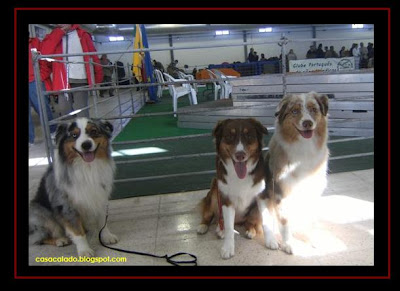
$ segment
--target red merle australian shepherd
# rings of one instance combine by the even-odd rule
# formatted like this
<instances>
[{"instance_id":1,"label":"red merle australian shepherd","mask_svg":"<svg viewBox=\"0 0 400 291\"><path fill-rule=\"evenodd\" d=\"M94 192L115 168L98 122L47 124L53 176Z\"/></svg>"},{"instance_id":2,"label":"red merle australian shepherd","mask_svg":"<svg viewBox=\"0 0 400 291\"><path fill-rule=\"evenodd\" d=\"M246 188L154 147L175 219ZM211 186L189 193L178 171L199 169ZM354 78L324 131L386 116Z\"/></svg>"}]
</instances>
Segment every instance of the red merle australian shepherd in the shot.
<instances>
[{"instance_id":1,"label":"red merle australian shepherd","mask_svg":"<svg viewBox=\"0 0 400 291\"><path fill-rule=\"evenodd\" d=\"M266 189L258 199L260 212L262 216L266 248L275 249L280 248L288 254L293 253L292 242L292 230L299 226L300 233L308 228L303 226L313 220L312 214L315 210L315 203L324 190L327 184L327 165L329 153L327 146L328 131L327 129L328 97L314 92L304 94L297 94L285 96L278 106L276 114L275 131L269 143L269 150L265 159ZM282 241L280 245L274 235L273 224L278 222Z\"/></svg>"}]
</instances>

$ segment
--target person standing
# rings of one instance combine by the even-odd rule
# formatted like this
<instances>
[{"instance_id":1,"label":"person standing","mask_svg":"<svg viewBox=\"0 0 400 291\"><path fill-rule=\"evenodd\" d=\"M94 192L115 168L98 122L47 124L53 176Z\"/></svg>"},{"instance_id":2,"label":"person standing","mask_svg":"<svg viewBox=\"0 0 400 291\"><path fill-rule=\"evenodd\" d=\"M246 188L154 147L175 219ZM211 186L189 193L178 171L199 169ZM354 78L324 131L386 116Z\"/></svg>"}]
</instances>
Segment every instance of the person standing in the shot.
<instances>
[{"instance_id":1,"label":"person standing","mask_svg":"<svg viewBox=\"0 0 400 291\"><path fill-rule=\"evenodd\" d=\"M248 62L255 62L256 60L255 51L254 53L254 48L250 48L250 51L248 55Z\"/></svg>"},{"instance_id":2,"label":"person standing","mask_svg":"<svg viewBox=\"0 0 400 291\"><path fill-rule=\"evenodd\" d=\"M313 45L311 45L309 50L307 52L306 57L307 59L311 59L316 58L317 54L316 51L316 47Z\"/></svg>"},{"instance_id":3,"label":"person standing","mask_svg":"<svg viewBox=\"0 0 400 291\"><path fill-rule=\"evenodd\" d=\"M100 61L103 69L103 74L104 74L102 87L107 86L113 86L112 81L113 69L112 62L108 59L106 54L103 54L101 57ZM110 97L114 96L113 91L114 93L114 89L111 88L107 91L109 91L109 95ZM104 97L104 92L107 90L100 90L100 97Z\"/></svg>"},{"instance_id":4,"label":"person standing","mask_svg":"<svg viewBox=\"0 0 400 291\"><path fill-rule=\"evenodd\" d=\"M330 46L329 53L330 57L333 58L339 58L339 56L337 52L335 51L334 46Z\"/></svg>"},{"instance_id":5,"label":"person standing","mask_svg":"<svg viewBox=\"0 0 400 291\"><path fill-rule=\"evenodd\" d=\"M288 61L293 60L297 60L297 55L295 54L293 49L290 49L288 54L287 55L287 59Z\"/></svg>"},{"instance_id":6,"label":"person standing","mask_svg":"<svg viewBox=\"0 0 400 291\"><path fill-rule=\"evenodd\" d=\"M360 42L360 46L359 50L360 56L360 68L367 68L368 62L368 51L367 47L365 47L363 42Z\"/></svg>"},{"instance_id":7,"label":"person standing","mask_svg":"<svg viewBox=\"0 0 400 291\"><path fill-rule=\"evenodd\" d=\"M374 50L373 45L372 43L368 43L367 50L368 48L368 68L373 68L374 66Z\"/></svg>"},{"instance_id":8,"label":"person standing","mask_svg":"<svg viewBox=\"0 0 400 291\"><path fill-rule=\"evenodd\" d=\"M103 70L101 66L95 64L101 64L97 55L86 55L84 56L78 56L56 57L56 61L51 62L52 70L52 85L54 91L81 87L86 86L93 87L103 81ZM77 24L57 24L55 29L44 38L42 46L42 55L55 54L70 54L79 53L96 52L96 50L90 34ZM89 95L88 91L77 91L79 92L67 93L59 97L59 107L62 115L67 114L74 110L77 110L88 106L88 99ZM85 109L77 114L78 117L89 117L89 109ZM93 62L94 84L92 82L92 76L89 62Z\"/></svg>"},{"instance_id":9,"label":"person standing","mask_svg":"<svg viewBox=\"0 0 400 291\"><path fill-rule=\"evenodd\" d=\"M354 58L355 62L355 69L359 69L360 67L360 53L358 48L358 44L357 43L353 43L353 45L351 49L351 54Z\"/></svg>"},{"instance_id":10,"label":"person standing","mask_svg":"<svg viewBox=\"0 0 400 291\"><path fill-rule=\"evenodd\" d=\"M39 61L41 83L38 85L35 79L33 63L31 53L31 49L36 49L37 51L41 51L41 41L36 37L29 39L29 113L28 117L29 125L28 129L29 131L29 146L33 145L35 141L35 132L31 112L31 108L33 108L39 116L41 111L40 111L38 98L37 91L37 85L41 86L42 91L51 90L51 81L48 76L50 75L50 69L48 66L46 61ZM53 119L53 115L48 102L48 98L44 98L47 115L49 121ZM56 130L56 125L52 125L50 128L50 132L53 136Z\"/></svg>"},{"instance_id":11,"label":"person standing","mask_svg":"<svg viewBox=\"0 0 400 291\"><path fill-rule=\"evenodd\" d=\"M316 51L316 58L325 58L325 53L322 48L323 45L321 44L320 43Z\"/></svg>"}]
</instances>

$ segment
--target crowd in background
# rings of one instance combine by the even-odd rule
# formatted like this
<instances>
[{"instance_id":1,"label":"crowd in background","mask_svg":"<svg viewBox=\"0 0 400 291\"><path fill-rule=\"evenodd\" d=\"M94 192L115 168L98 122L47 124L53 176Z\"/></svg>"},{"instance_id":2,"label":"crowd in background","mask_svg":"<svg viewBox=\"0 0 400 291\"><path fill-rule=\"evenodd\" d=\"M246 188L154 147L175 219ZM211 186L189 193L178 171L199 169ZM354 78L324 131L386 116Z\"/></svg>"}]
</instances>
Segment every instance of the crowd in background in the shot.
<instances>
[{"instance_id":1,"label":"crowd in background","mask_svg":"<svg viewBox=\"0 0 400 291\"><path fill-rule=\"evenodd\" d=\"M354 57L359 65L358 68L370 68L374 67L374 50L373 43L369 42L366 47L363 42L359 42L361 44L353 43L351 49L347 49L343 45L341 49L338 54L333 47L335 46L330 46L329 49L326 45L322 50L323 45L320 43L317 49L315 45L310 46L310 48L307 52L306 57L307 59L322 58L333 58Z\"/></svg>"}]
</instances>

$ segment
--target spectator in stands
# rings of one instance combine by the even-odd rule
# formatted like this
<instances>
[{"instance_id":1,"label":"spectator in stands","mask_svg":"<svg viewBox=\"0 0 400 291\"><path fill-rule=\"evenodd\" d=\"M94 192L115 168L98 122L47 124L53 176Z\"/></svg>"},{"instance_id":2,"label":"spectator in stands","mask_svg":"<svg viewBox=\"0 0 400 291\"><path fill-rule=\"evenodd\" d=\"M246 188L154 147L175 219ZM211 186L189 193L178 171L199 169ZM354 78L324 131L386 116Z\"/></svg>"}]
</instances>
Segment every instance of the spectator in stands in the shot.
<instances>
[{"instance_id":1,"label":"spectator in stands","mask_svg":"<svg viewBox=\"0 0 400 291\"><path fill-rule=\"evenodd\" d=\"M316 58L316 47L313 45L311 45L309 50L307 52L306 57L307 59L311 59Z\"/></svg>"},{"instance_id":2,"label":"spectator in stands","mask_svg":"<svg viewBox=\"0 0 400 291\"><path fill-rule=\"evenodd\" d=\"M342 46L341 50L339 52L339 56L340 58L344 57L345 47L346 46Z\"/></svg>"},{"instance_id":3,"label":"spectator in stands","mask_svg":"<svg viewBox=\"0 0 400 291\"><path fill-rule=\"evenodd\" d=\"M319 44L319 45L316 52L316 58L324 58L325 56L325 54L322 48L322 44Z\"/></svg>"},{"instance_id":4,"label":"spectator in stands","mask_svg":"<svg viewBox=\"0 0 400 291\"><path fill-rule=\"evenodd\" d=\"M267 59L266 60L265 56L263 52L261 55L261 57L259 61L266 61Z\"/></svg>"},{"instance_id":5,"label":"spectator in stands","mask_svg":"<svg viewBox=\"0 0 400 291\"><path fill-rule=\"evenodd\" d=\"M351 48L350 49L350 56L354 56L354 52L358 57L359 54L358 49L358 45L357 43L353 43Z\"/></svg>"},{"instance_id":6,"label":"spectator in stands","mask_svg":"<svg viewBox=\"0 0 400 291\"><path fill-rule=\"evenodd\" d=\"M342 47L339 53L340 58L345 57L345 46L342 46Z\"/></svg>"},{"instance_id":7,"label":"spectator in stands","mask_svg":"<svg viewBox=\"0 0 400 291\"><path fill-rule=\"evenodd\" d=\"M368 48L368 68L373 68L374 66L374 50L373 45L372 43L368 43L367 50Z\"/></svg>"},{"instance_id":8,"label":"spectator in stands","mask_svg":"<svg viewBox=\"0 0 400 291\"><path fill-rule=\"evenodd\" d=\"M112 82L113 69L112 62L108 59L106 54L103 54L100 60L103 67L103 75L104 73L103 84L100 86L103 87L111 86L114 85L110 82ZM110 97L114 96L113 91L114 93L114 89L110 88L109 91L109 95ZM107 90L100 90L100 97L104 97L104 92Z\"/></svg>"},{"instance_id":9,"label":"spectator in stands","mask_svg":"<svg viewBox=\"0 0 400 291\"><path fill-rule=\"evenodd\" d=\"M327 55L331 58L337 58L339 57L338 53L334 50L334 46L330 46L329 51L328 50Z\"/></svg>"},{"instance_id":10,"label":"spectator in stands","mask_svg":"<svg viewBox=\"0 0 400 291\"><path fill-rule=\"evenodd\" d=\"M367 46L368 54L368 58L374 57L374 52L373 43L371 43L369 42Z\"/></svg>"},{"instance_id":11,"label":"spectator in stands","mask_svg":"<svg viewBox=\"0 0 400 291\"><path fill-rule=\"evenodd\" d=\"M250 48L250 51L248 57L248 61L250 62L254 62L256 61L256 57L254 53L254 48Z\"/></svg>"},{"instance_id":12,"label":"spectator in stands","mask_svg":"<svg viewBox=\"0 0 400 291\"><path fill-rule=\"evenodd\" d=\"M167 68L167 73L173 77L174 78L179 78L179 76L177 72L179 71L184 72L182 69L177 68L178 60L174 60L172 63L171 62Z\"/></svg>"},{"instance_id":13,"label":"spectator in stands","mask_svg":"<svg viewBox=\"0 0 400 291\"><path fill-rule=\"evenodd\" d=\"M365 48L363 41L362 43L361 41L359 50L360 56L360 68L367 68L368 64L368 50L366 46Z\"/></svg>"},{"instance_id":14,"label":"spectator in stands","mask_svg":"<svg viewBox=\"0 0 400 291\"><path fill-rule=\"evenodd\" d=\"M293 60L297 60L297 57L293 50L294 49L290 49L288 54L287 55L287 59L288 61Z\"/></svg>"},{"instance_id":15,"label":"spectator in stands","mask_svg":"<svg viewBox=\"0 0 400 291\"><path fill-rule=\"evenodd\" d=\"M339 56L340 58L345 57L349 57L350 55L350 51L345 49L345 46L342 46L342 48L339 53Z\"/></svg>"},{"instance_id":16,"label":"spectator in stands","mask_svg":"<svg viewBox=\"0 0 400 291\"><path fill-rule=\"evenodd\" d=\"M297 57L293 50L294 49L290 49L288 54L286 56L286 70L289 71L289 64L290 60L297 60Z\"/></svg>"},{"instance_id":17,"label":"spectator in stands","mask_svg":"<svg viewBox=\"0 0 400 291\"><path fill-rule=\"evenodd\" d=\"M352 47L350 51L351 52L351 56L353 56L355 60L355 69L359 69L360 67L360 53L358 48L358 44L357 43L353 43Z\"/></svg>"},{"instance_id":18,"label":"spectator in stands","mask_svg":"<svg viewBox=\"0 0 400 291\"><path fill-rule=\"evenodd\" d=\"M153 61L153 65L154 69L160 70L160 71L164 73L164 65L163 67L162 63L159 62L154 59Z\"/></svg>"},{"instance_id":19,"label":"spectator in stands","mask_svg":"<svg viewBox=\"0 0 400 291\"><path fill-rule=\"evenodd\" d=\"M191 70L190 70L188 65L186 63L184 66L184 73L187 74L191 74Z\"/></svg>"},{"instance_id":20,"label":"spectator in stands","mask_svg":"<svg viewBox=\"0 0 400 291\"><path fill-rule=\"evenodd\" d=\"M195 67L192 72L192 74L196 80L197 68Z\"/></svg>"},{"instance_id":21,"label":"spectator in stands","mask_svg":"<svg viewBox=\"0 0 400 291\"><path fill-rule=\"evenodd\" d=\"M257 62L259 60L259 56L258 56L256 51L254 51L254 54L255 60L253 61Z\"/></svg>"},{"instance_id":22,"label":"spectator in stands","mask_svg":"<svg viewBox=\"0 0 400 291\"><path fill-rule=\"evenodd\" d=\"M325 46L324 48L325 52L324 53L324 57L326 58L330 57L330 54L328 46Z\"/></svg>"}]
</instances>

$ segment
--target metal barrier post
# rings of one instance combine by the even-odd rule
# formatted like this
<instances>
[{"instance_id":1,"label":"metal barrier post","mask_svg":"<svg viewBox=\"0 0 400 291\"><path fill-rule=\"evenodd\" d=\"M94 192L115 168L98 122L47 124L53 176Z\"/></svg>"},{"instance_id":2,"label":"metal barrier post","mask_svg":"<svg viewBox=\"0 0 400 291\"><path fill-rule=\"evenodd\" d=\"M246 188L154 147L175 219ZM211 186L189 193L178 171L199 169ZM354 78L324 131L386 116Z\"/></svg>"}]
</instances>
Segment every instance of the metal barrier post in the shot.
<instances>
[{"instance_id":1,"label":"metal barrier post","mask_svg":"<svg viewBox=\"0 0 400 291\"><path fill-rule=\"evenodd\" d=\"M281 47L281 61L282 75L283 91L283 95L285 96L287 92L286 77L286 45L288 41L288 40L285 35L286 34L282 34L281 39L282 40L278 43Z\"/></svg>"},{"instance_id":2,"label":"metal barrier post","mask_svg":"<svg viewBox=\"0 0 400 291\"><path fill-rule=\"evenodd\" d=\"M42 83L40 73L39 58L39 54L35 48L31 50L34 68L34 72L36 85L37 94L39 106L39 113L43 133L44 133L45 146L48 162L50 165L54 159L54 155L50 132L47 113L45 96L42 90Z\"/></svg>"},{"instance_id":3,"label":"metal barrier post","mask_svg":"<svg viewBox=\"0 0 400 291\"><path fill-rule=\"evenodd\" d=\"M120 115L122 115L122 111L120 98L120 94L118 86L117 87L116 89L115 89L118 100L119 111ZM116 73L116 81L119 86L118 71L118 65L119 64L115 63ZM120 119L120 124L122 130L123 125L123 121L124 120Z\"/></svg>"},{"instance_id":4,"label":"metal barrier post","mask_svg":"<svg viewBox=\"0 0 400 291\"><path fill-rule=\"evenodd\" d=\"M98 112L97 103L98 101L97 96L98 92L97 90L93 90L93 95L94 111L96 119L98 116ZM93 62L93 58L89 58L91 59L89 67L90 67L91 81L93 89L95 89L95 82L94 73ZM90 115L89 113L88 116ZM89 110L88 108L87 110Z\"/></svg>"}]
</instances>

